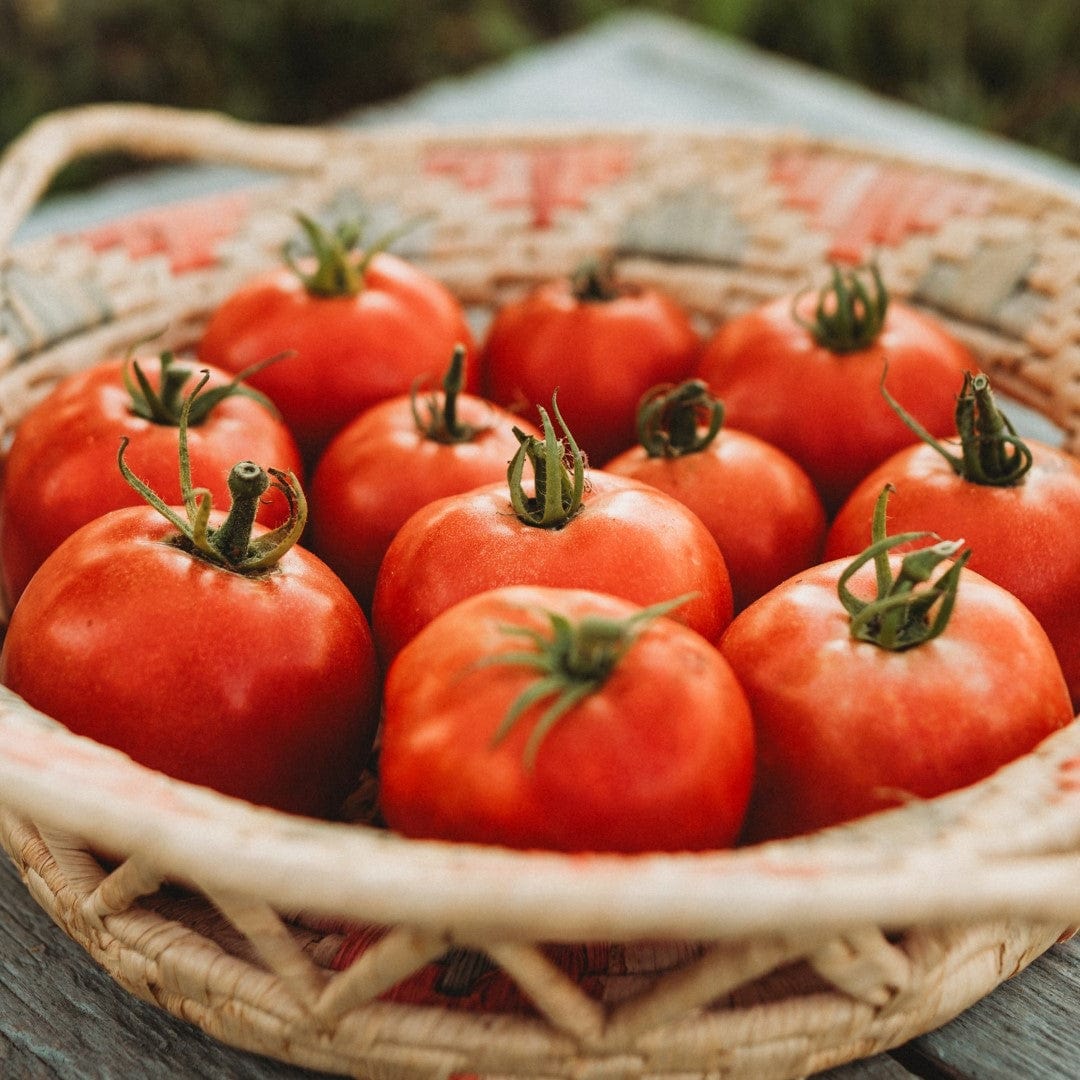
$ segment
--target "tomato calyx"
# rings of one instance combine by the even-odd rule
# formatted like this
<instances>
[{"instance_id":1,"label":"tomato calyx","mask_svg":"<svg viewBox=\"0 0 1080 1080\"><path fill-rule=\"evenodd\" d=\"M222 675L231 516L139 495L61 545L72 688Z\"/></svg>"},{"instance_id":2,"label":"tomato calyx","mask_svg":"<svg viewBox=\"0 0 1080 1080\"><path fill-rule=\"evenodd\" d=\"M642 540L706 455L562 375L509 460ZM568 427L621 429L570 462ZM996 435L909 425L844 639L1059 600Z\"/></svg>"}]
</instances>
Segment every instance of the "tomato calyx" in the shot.
<instances>
[{"instance_id":1,"label":"tomato calyx","mask_svg":"<svg viewBox=\"0 0 1080 1080\"><path fill-rule=\"evenodd\" d=\"M546 699L553 699L537 720L526 742L523 758L527 769L533 769L541 743L556 723L580 701L602 687L639 634L647 625L690 600L689 594L643 608L623 620L597 616L586 616L575 622L555 611L541 611L550 624L550 635L528 627L504 625L504 633L525 638L533 647L489 656L483 664L521 665L533 669L540 677L524 689L513 702L492 737L491 744L495 747L506 738L528 708Z\"/></svg>"},{"instance_id":2,"label":"tomato calyx","mask_svg":"<svg viewBox=\"0 0 1080 1080\"><path fill-rule=\"evenodd\" d=\"M265 469L250 460L233 465L227 481L232 502L225 518L218 526L211 526L212 496L207 488L195 488L192 483L187 434L192 404L210 376L206 371L185 401L179 421L179 457L180 483L184 512L182 516L133 473L123 458L130 439L121 438L117 464L129 485L176 528L178 533L172 542L192 555L234 572L251 575L271 570L301 536L307 520L307 501L295 474L272 468ZM260 500L271 486L281 491L288 504L288 517L282 525L257 537L251 537Z\"/></svg>"},{"instance_id":3,"label":"tomato calyx","mask_svg":"<svg viewBox=\"0 0 1080 1080\"><path fill-rule=\"evenodd\" d=\"M962 551L965 540L942 541L906 554L894 578L887 552L897 546L934 536L928 532L909 532L887 537L885 524L887 501L892 486L885 485L875 505L871 544L846 567L838 580L837 591L841 603L851 618L851 637L891 651L902 651L922 644L940 635L947 625L955 603L961 571L971 555L970 550ZM854 574L872 560L875 567L877 596L872 600L866 601L855 596L847 586ZM947 560L952 563L935 581L930 580L938 566Z\"/></svg>"},{"instance_id":4,"label":"tomato calyx","mask_svg":"<svg viewBox=\"0 0 1080 1080\"><path fill-rule=\"evenodd\" d=\"M861 267L845 270L833 263L831 281L819 291L813 319L806 318L798 310L799 303L809 290L801 290L792 302L792 318L811 334L817 344L834 353L840 354L864 350L873 345L883 328L888 306L889 296L876 264L872 263L866 268L870 275L869 285L860 278Z\"/></svg>"},{"instance_id":5,"label":"tomato calyx","mask_svg":"<svg viewBox=\"0 0 1080 1080\"><path fill-rule=\"evenodd\" d=\"M955 453L931 434L891 396L885 386L885 372L882 377L881 391L887 402L909 429L944 458L957 476L970 482L987 486L1006 487L1019 485L1034 463L1031 450L996 404L989 379L985 374L966 372L956 407L955 418L961 453Z\"/></svg>"},{"instance_id":6,"label":"tomato calyx","mask_svg":"<svg viewBox=\"0 0 1080 1080\"><path fill-rule=\"evenodd\" d=\"M724 404L712 394L707 384L703 380L691 379L678 384L661 384L645 392L639 404L637 419L638 440L650 458L662 457L673 458L703 451L713 442L723 426Z\"/></svg>"},{"instance_id":7,"label":"tomato calyx","mask_svg":"<svg viewBox=\"0 0 1080 1080\"><path fill-rule=\"evenodd\" d=\"M388 249L391 244L416 226L417 220L410 220L384 234L378 240L360 250L364 224L360 221L343 221L330 230L308 215L298 211L294 215L305 235L315 264L310 271L302 264L294 240L282 248L282 257L310 295L323 298L355 296L363 290L368 267L375 257Z\"/></svg>"},{"instance_id":8,"label":"tomato calyx","mask_svg":"<svg viewBox=\"0 0 1080 1080\"><path fill-rule=\"evenodd\" d=\"M468 443L490 430L490 426L477 426L462 422L457 413L457 402L464 385L464 365L466 350L464 345L458 344L454 349L449 367L442 381L443 393L441 399L437 393L431 392L424 401L428 415L422 417L418 397L419 379L410 390L410 402L412 413L417 429L424 438L446 445Z\"/></svg>"},{"instance_id":9,"label":"tomato calyx","mask_svg":"<svg viewBox=\"0 0 1080 1080\"><path fill-rule=\"evenodd\" d=\"M576 300L585 303L605 303L616 299L622 294L615 282L613 262L609 259L590 259L580 264L571 276L571 291Z\"/></svg>"},{"instance_id":10,"label":"tomato calyx","mask_svg":"<svg viewBox=\"0 0 1080 1080\"><path fill-rule=\"evenodd\" d=\"M183 392L194 372L190 366L177 365L175 355L170 351L164 351L159 356L160 373L158 389L153 387L138 360L129 354L121 370L123 383L131 399L129 408L134 415L160 425L178 427L185 400ZM290 354L281 353L249 366L228 382L203 393L189 410L188 426L197 426L203 423L217 405L228 397L243 396L255 400L274 415L279 415L277 408L267 396L243 383L247 378Z\"/></svg>"},{"instance_id":11,"label":"tomato calyx","mask_svg":"<svg viewBox=\"0 0 1080 1080\"><path fill-rule=\"evenodd\" d=\"M507 475L511 504L516 515L523 524L543 528L562 528L581 510L585 486L585 458L559 412L555 394L552 395L552 408L565 440L558 438L546 409L538 405L544 440L527 434L515 426L513 430L520 446L508 465ZM534 475L534 495L527 496L522 481L526 461L530 462ZM565 463L568 456L571 468Z\"/></svg>"}]
</instances>

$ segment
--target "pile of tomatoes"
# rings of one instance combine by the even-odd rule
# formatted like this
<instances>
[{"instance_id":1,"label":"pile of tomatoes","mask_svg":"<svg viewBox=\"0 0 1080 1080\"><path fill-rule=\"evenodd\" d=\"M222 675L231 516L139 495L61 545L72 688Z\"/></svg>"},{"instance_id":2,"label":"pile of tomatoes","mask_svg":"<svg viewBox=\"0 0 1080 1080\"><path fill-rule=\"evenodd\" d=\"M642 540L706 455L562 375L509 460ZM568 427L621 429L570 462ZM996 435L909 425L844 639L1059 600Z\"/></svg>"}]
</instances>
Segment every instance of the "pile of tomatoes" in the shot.
<instances>
[{"instance_id":1,"label":"pile of tomatoes","mask_svg":"<svg viewBox=\"0 0 1080 1080\"><path fill-rule=\"evenodd\" d=\"M601 262L504 304L478 341L460 304L440 282L346 226L333 231L301 216L307 246L223 301L190 358L132 353L71 375L23 420L6 460L0 538L3 587L13 610L0 659L0 680L39 710L172 776L290 812L334 818L366 767L378 771L381 817L403 835L570 851L702 850L797 834L975 782L1072 720L1080 690L1080 465L1056 448L1016 437L969 351L933 318L889 297L876 268L835 269L822 288L776 299L703 335L679 302L656 287L627 287Z\"/></svg>"}]
</instances>

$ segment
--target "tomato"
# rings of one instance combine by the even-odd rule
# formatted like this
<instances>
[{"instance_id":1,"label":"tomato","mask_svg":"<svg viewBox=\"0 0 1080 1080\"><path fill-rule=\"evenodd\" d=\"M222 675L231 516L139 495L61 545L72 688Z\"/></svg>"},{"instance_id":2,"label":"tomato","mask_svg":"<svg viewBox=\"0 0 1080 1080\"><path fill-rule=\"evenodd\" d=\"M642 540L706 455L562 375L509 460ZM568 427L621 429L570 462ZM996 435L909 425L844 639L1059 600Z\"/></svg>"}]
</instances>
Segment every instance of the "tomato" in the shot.
<instances>
[{"instance_id":1,"label":"tomato","mask_svg":"<svg viewBox=\"0 0 1080 1080\"><path fill-rule=\"evenodd\" d=\"M362 411L381 400L407 392L417 378L441 372L456 343L473 349L473 338L460 303L439 281L397 256L373 247L361 256L354 249L358 234L344 229L333 235L302 217L316 256L288 263L254 277L222 302L207 323L198 351L201 361L237 372L266 355L289 349L296 355L253 376L251 383L275 401L294 433L308 462L313 462L333 436ZM470 364L466 378L466 389L476 389L476 377Z\"/></svg>"},{"instance_id":2,"label":"tomato","mask_svg":"<svg viewBox=\"0 0 1080 1080\"><path fill-rule=\"evenodd\" d=\"M438 500L414 513L396 534L387 551L377 578L372 614L373 628L382 657L387 662L438 613L471 595L506 584L555 585L610 593L644 606L690 592L696 595L672 615L711 640L717 639L733 615L730 580L719 547L700 520L682 504L648 485L596 471L585 484L583 456L564 425L574 474L563 464L564 449L545 410L540 410L545 439L525 438L511 465L509 480ZM536 476L531 495L521 479L526 460L532 463Z\"/></svg>"},{"instance_id":3,"label":"tomato","mask_svg":"<svg viewBox=\"0 0 1080 1080\"><path fill-rule=\"evenodd\" d=\"M956 562L948 582L920 585L933 562L954 556L959 545L953 541L904 556L883 553L883 543L899 543L906 533L871 546L855 563L836 559L796 575L751 605L734 620L719 645L750 700L757 740L756 778L744 836L751 841L796 835L894 806L910 798L930 798L980 780L1072 720L1073 714L1061 669L1045 632L1023 604L1007 591ZM883 557L888 588L880 590L885 602L874 603L874 583ZM841 603L840 584L849 573L850 607ZM911 590L907 607L894 606L907 588ZM873 567L865 558L877 548Z\"/></svg>"},{"instance_id":4,"label":"tomato","mask_svg":"<svg viewBox=\"0 0 1080 1080\"><path fill-rule=\"evenodd\" d=\"M983 402L979 429L967 425L963 451L922 441L892 456L858 486L839 512L828 533L826 553L831 559L851 554L865 545L877 492L888 482L894 490L889 503L890 526L896 531L927 530L946 536L964 536L972 548L971 567L1016 595L1040 621L1054 645L1069 686L1074 708L1080 708L1080 461L1064 451L1035 439L1025 439L1017 451L1015 437L997 412L986 377L967 377L958 402L958 417ZM992 474L987 475L980 462L989 463Z\"/></svg>"},{"instance_id":5,"label":"tomato","mask_svg":"<svg viewBox=\"0 0 1080 1080\"><path fill-rule=\"evenodd\" d=\"M163 520L158 504L111 511L77 530L42 564L13 612L0 658L0 682L77 733L118 748L145 765L184 780L288 812L332 816L356 782L373 740L378 692L377 668L369 627L353 596L319 559L292 544L304 522L296 512L281 530L251 529L252 498L260 499L264 484L235 498L229 515L211 514L204 498ZM251 462L240 462L229 475L234 489L268 477ZM291 502L300 498L295 479L274 473Z\"/></svg>"},{"instance_id":6,"label":"tomato","mask_svg":"<svg viewBox=\"0 0 1080 1080\"><path fill-rule=\"evenodd\" d=\"M121 437L130 438L129 458L133 469L170 503L180 499L176 452L182 393L195 368L165 353L156 363L132 358L112 358L64 378L19 424L6 462L3 491L4 511L0 519L0 558L4 592L13 604L46 556L80 526L109 510L140 503L141 499L124 480L114 464ZM228 498L227 475L235 461L248 455L298 474L301 467L299 452L290 431L267 403L241 385L232 385L233 375L211 368L209 378L189 423L188 446L194 479L219 501ZM275 491L259 509L259 520L277 526L288 515L285 500Z\"/></svg>"},{"instance_id":7,"label":"tomato","mask_svg":"<svg viewBox=\"0 0 1080 1080\"><path fill-rule=\"evenodd\" d=\"M588 265L574 277L544 283L519 300L506 304L497 312L487 336L481 358L482 386L485 396L518 412L547 401L557 389L565 405L565 415L592 464L600 465L634 443L637 401L653 384L685 379L696 360L702 343L686 312L671 298L653 287L618 288L604 270Z\"/></svg>"},{"instance_id":8,"label":"tomato","mask_svg":"<svg viewBox=\"0 0 1080 1080\"><path fill-rule=\"evenodd\" d=\"M771 442L795 459L809 474L832 513L856 484L885 458L915 440L882 399L879 389L885 364L893 391L928 430L939 436L951 430L956 384L976 364L969 351L935 320L904 303L889 298L875 271L873 293L861 283L856 272L835 270L833 280L817 297L807 294L778 298L728 322L708 341L696 372L725 404L727 423Z\"/></svg>"},{"instance_id":9,"label":"tomato","mask_svg":"<svg viewBox=\"0 0 1080 1080\"><path fill-rule=\"evenodd\" d=\"M536 587L507 587L471 597L435 618L399 655L387 675L380 761L380 802L389 826L410 836L561 850L634 852L717 848L731 845L739 831L750 790L753 749L753 727L743 692L716 648L679 623L616 598L587 591Z\"/></svg>"},{"instance_id":10,"label":"tomato","mask_svg":"<svg viewBox=\"0 0 1080 1080\"><path fill-rule=\"evenodd\" d=\"M826 530L825 512L810 478L789 456L754 436L723 425L723 406L700 380L689 380L676 387L660 385L645 395L638 414L639 444L608 462L604 471L646 482L686 504L703 522L718 542L730 576L737 611L788 577L819 560Z\"/></svg>"},{"instance_id":11,"label":"tomato","mask_svg":"<svg viewBox=\"0 0 1080 1080\"><path fill-rule=\"evenodd\" d=\"M389 399L364 412L335 437L318 462L311 484L310 545L346 583L365 609L370 610L379 565L396 531L412 513L436 499L493 482L505 476L508 463L520 447L514 426L528 434L539 435L536 427L473 395L460 393L463 350L458 349L448 373L441 399L432 393L427 402L427 417L422 416L415 394Z\"/></svg>"}]
</instances>

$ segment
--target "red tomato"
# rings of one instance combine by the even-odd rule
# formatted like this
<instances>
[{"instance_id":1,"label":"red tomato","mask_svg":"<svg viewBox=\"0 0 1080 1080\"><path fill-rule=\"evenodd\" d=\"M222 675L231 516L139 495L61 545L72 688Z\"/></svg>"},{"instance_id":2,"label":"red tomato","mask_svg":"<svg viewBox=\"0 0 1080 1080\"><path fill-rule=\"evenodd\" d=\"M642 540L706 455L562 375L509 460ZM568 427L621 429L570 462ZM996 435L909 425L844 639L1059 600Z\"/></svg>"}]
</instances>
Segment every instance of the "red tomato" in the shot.
<instances>
[{"instance_id":1,"label":"red tomato","mask_svg":"<svg viewBox=\"0 0 1080 1080\"><path fill-rule=\"evenodd\" d=\"M384 251L370 250L362 257L352 251L354 236L331 236L304 218L317 258L258 275L225 300L210 318L199 347L200 360L236 372L265 356L289 349L296 355L255 375L250 382L275 401L292 429L308 462L313 462L333 436L362 411L381 400L407 392L418 377L438 374L457 343L473 349L473 339L460 304L440 282L402 259ZM476 378L471 369L466 379L466 388L475 389Z\"/></svg>"},{"instance_id":2,"label":"red tomato","mask_svg":"<svg viewBox=\"0 0 1080 1080\"><path fill-rule=\"evenodd\" d=\"M834 511L858 482L886 457L913 441L913 435L884 402L879 390L886 363L892 391L935 436L951 432L956 386L966 370L976 367L972 355L934 320L906 304L888 298L882 286L872 296L853 273L837 271L832 284L820 294L778 298L723 325L707 345L696 372L725 404L727 423L756 435L784 450L806 470L817 487L829 511ZM849 314L836 325L834 308Z\"/></svg>"},{"instance_id":3,"label":"red tomato","mask_svg":"<svg viewBox=\"0 0 1080 1080\"><path fill-rule=\"evenodd\" d=\"M157 510L145 506L112 511L77 530L42 565L14 610L0 657L0 681L33 705L80 734L118 748L145 765L184 780L286 811L319 816L333 815L357 780L373 739L378 691L377 669L369 627L355 599L321 561L297 546L283 552L271 568L241 573L189 552ZM224 529L222 514L210 519Z\"/></svg>"},{"instance_id":4,"label":"red tomato","mask_svg":"<svg viewBox=\"0 0 1080 1080\"><path fill-rule=\"evenodd\" d=\"M519 446L514 427L538 436L538 429L476 396L459 394L458 377L451 371L441 400L433 394L427 402L428 418L420 416L414 395L389 399L363 413L334 438L318 463L311 484L310 547L340 575L365 609L370 610L379 565L396 531L412 513L439 498L469 490L502 478ZM454 354L459 364L462 353Z\"/></svg>"},{"instance_id":5,"label":"red tomato","mask_svg":"<svg viewBox=\"0 0 1080 1080\"><path fill-rule=\"evenodd\" d=\"M971 567L1017 596L1041 622L1056 650L1076 709L1080 707L1080 462L1069 453L1029 438L1025 443L1031 462L1015 481L1001 485L969 479L936 448L923 441L892 456L858 486L838 514L828 534L826 552L828 558L837 558L860 550L868 540L875 498L887 482L894 490L889 502L889 524L893 531L927 530L943 536L964 536L972 550ZM971 447L990 446L988 432L972 432ZM984 376L973 381L988 391ZM967 379L962 404L973 380Z\"/></svg>"},{"instance_id":6,"label":"red tomato","mask_svg":"<svg viewBox=\"0 0 1080 1080\"><path fill-rule=\"evenodd\" d=\"M911 797L930 798L982 779L1071 721L1073 715L1061 670L1047 636L1030 612L1010 593L968 569L962 572L946 627L937 636L895 651L853 636L853 618L838 600L838 585L850 562L840 559L812 568L785 582L746 609L732 622L720 646L749 698L757 736L756 779L744 837L753 841L799 834L894 806ZM864 564L852 579L851 591L859 597L872 598L875 568ZM891 555L887 565L899 577L900 556Z\"/></svg>"},{"instance_id":7,"label":"red tomato","mask_svg":"<svg viewBox=\"0 0 1080 1080\"><path fill-rule=\"evenodd\" d=\"M604 471L642 481L663 491L685 504L701 519L717 541L730 573L736 612L786 578L818 561L827 527L824 509L809 477L790 457L761 439L722 425L723 407L702 382L691 379L677 387L658 386L643 399L638 425L642 443L609 461ZM703 412L707 423L699 428L698 414Z\"/></svg>"},{"instance_id":8,"label":"red tomato","mask_svg":"<svg viewBox=\"0 0 1080 1080\"><path fill-rule=\"evenodd\" d=\"M19 425L6 464L3 493L4 511L0 518L0 558L4 591L13 604L46 556L80 526L110 510L143 502L116 469L116 453L122 437L131 439L128 454L133 469L170 504L180 501L176 451L182 392L195 368L166 354L157 362L111 359L66 377ZM298 474L301 466L296 442L282 421L264 404L244 393L232 393L214 403L218 391L232 380L232 375L210 368L210 377L199 398L212 407L201 417L201 406L187 430L193 478L219 501L228 499L227 474L235 462L246 456ZM259 510L259 519L270 525L278 525L287 515L286 502L274 491ZM149 402L137 385L133 365L137 363L152 391Z\"/></svg>"},{"instance_id":9,"label":"red tomato","mask_svg":"<svg viewBox=\"0 0 1080 1080\"><path fill-rule=\"evenodd\" d=\"M653 288L620 289L594 268L586 268L574 278L545 283L520 300L508 304L498 311L488 333L481 359L483 393L489 398L520 413L547 400L558 389L570 427L580 434L580 442L593 465L600 465L634 443L636 407L640 396L656 383L682 380L691 372L702 344L686 313L673 299Z\"/></svg>"},{"instance_id":10,"label":"red tomato","mask_svg":"<svg viewBox=\"0 0 1080 1080\"><path fill-rule=\"evenodd\" d=\"M570 439L574 479L562 463L563 446L555 437L548 415L540 409L546 440L526 439L511 466L509 483L498 483L436 501L413 514L399 530L386 553L377 580L371 620L381 654L387 662L436 615L466 597L499 586L517 584L565 586L610 593L644 606L689 593L696 595L671 616L716 641L733 614L730 580L717 543L699 519L683 504L646 484L594 471L585 485L582 455ZM537 482L527 490L520 477L527 456L537 472ZM550 509L546 523L539 519Z\"/></svg>"},{"instance_id":11,"label":"red tomato","mask_svg":"<svg viewBox=\"0 0 1080 1080\"><path fill-rule=\"evenodd\" d=\"M750 791L754 733L744 695L718 651L699 636L668 617L645 621L636 605L601 594L556 588L510 587L472 597L437 617L401 652L387 676L380 762L380 798L384 815L392 828L411 836L561 850L634 852L717 848L730 845L738 833ZM559 687L512 715L547 677ZM596 659L596 667L569 664L571 654Z\"/></svg>"}]
</instances>

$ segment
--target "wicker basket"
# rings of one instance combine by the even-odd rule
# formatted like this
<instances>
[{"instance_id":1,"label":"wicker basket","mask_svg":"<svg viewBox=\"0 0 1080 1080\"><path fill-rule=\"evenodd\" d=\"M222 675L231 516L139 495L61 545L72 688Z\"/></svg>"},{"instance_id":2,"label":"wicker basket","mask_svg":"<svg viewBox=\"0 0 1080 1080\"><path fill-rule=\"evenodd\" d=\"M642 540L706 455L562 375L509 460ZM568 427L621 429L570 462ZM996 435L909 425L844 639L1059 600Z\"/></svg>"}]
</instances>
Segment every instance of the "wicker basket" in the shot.
<instances>
[{"instance_id":1,"label":"wicker basket","mask_svg":"<svg viewBox=\"0 0 1080 1080\"><path fill-rule=\"evenodd\" d=\"M36 900L124 986L227 1042L311 1067L366 1077L755 1078L800 1076L896 1045L951 1018L1048 948L1079 918L1080 723L976 787L799 840L707 855L578 858L405 841L370 826L297 820L170 780L77 736L0 690L0 835ZM101 149L244 164L265 171L241 190L69 236L23 245L0 260L0 436L6 441L22 416L62 375L166 328L162 347L190 347L209 311L242 277L276 259L297 207L320 214L362 211L389 224L432 210L437 213L398 249L436 274L483 320L506 297L603 249L616 253L624 277L663 283L708 326L823 272L830 258L876 255L892 290L936 311L974 348L1001 391L1037 409L1074 445L1080 428L1080 201L1023 178L993 177L782 134L629 131L349 132L246 127L219 117L137 107L99 107L45 118L14 145L0 168L0 251L60 164Z\"/></svg>"}]
</instances>

